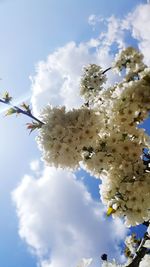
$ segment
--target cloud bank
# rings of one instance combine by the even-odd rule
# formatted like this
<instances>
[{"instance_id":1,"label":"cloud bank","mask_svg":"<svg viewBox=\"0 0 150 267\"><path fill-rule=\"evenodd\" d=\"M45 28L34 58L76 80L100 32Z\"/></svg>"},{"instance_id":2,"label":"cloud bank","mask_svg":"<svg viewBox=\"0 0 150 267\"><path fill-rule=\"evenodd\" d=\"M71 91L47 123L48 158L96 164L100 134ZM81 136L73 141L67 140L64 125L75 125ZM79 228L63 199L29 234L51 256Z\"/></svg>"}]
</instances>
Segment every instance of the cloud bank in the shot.
<instances>
[{"instance_id":1,"label":"cloud bank","mask_svg":"<svg viewBox=\"0 0 150 267\"><path fill-rule=\"evenodd\" d=\"M137 7L134 12L129 14L126 19L126 23L127 27L131 32L131 35L137 40L139 49L140 49L144 56L146 64L150 65L150 55L149 51L150 43L150 29L148 26L150 23L150 3L148 2L147 4L143 5L142 4L138 6Z\"/></svg>"},{"instance_id":2,"label":"cloud bank","mask_svg":"<svg viewBox=\"0 0 150 267\"><path fill-rule=\"evenodd\" d=\"M49 168L47 167L38 179L29 175L25 175L20 185L15 190L13 193L13 199L15 203L19 220L19 231L20 237L26 241L26 242L38 257L41 267L75 267L82 257L94 257L93 266L98 267L100 264L100 256L104 253L111 253L112 256L116 256L120 258L120 251L118 245L121 239L123 239L126 233L126 229L120 220L113 221L106 218L103 206L92 199L90 194L84 184L76 179L75 175L62 169Z\"/></svg>"}]
</instances>

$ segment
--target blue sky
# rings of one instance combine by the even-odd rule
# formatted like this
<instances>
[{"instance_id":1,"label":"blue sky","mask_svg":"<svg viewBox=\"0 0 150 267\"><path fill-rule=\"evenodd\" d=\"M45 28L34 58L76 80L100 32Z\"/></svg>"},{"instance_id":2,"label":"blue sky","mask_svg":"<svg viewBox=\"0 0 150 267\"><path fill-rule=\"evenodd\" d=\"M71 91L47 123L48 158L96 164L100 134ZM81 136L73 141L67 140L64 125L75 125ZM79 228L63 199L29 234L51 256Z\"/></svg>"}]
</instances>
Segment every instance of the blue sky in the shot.
<instances>
[{"instance_id":1,"label":"blue sky","mask_svg":"<svg viewBox=\"0 0 150 267\"><path fill-rule=\"evenodd\" d=\"M118 39L126 45L135 45L141 49L145 57L146 63L150 63L150 58L147 51L150 43L150 32L144 28L150 20L150 16L147 12L149 6L146 1L131 0L121 1L109 0L111 1L95 0L78 1L68 0L43 0L4 0L0 2L0 33L1 37L0 50L0 76L1 94L7 89L15 99L22 101L27 99L32 102L35 113L38 114L41 107L45 105L47 100L53 104L66 104L68 107L80 105L78 96L70 97L77 87L77 81L83 64L96 60L96 62L106 67L110 64L113 57L113 51L111 49L119 45ZM34 228L34 224L31 226L26 224L26 216L31 213L24 214L25 218L22 222L20 215L16 216L16 207L12 199L11 193L19 185L23 187L22 180L26 174L33 178L33 192L28 192L31 180L27 181L23 191L26 197L19 196L16 201L21 212L24 213L24 206L23 199L28 201L28 206L37 201L33 196L37 190L37 196L41 197L40 187L36 182L39 178L44 179L46 186L46 181L45 174L39 171L37 162L40 161L41 154L37 147L35 139L36 132L29 136L25 128L25 124L30 121L24 117L16 118L4 118L4 113L1 112L1 127L0 150L1 166L0 209L1 213L0 228L0 264L4 267L16 267L23 266L33 267L37 266L37 262L43 264L42 267L56 267L58 263L50 264L51 254L55 263L55 258L53 252L53 244L49 243L45 240L44 233L37 230L32 238L30 230ZM82 172L76 176L85 177L83 180L94 199L98 199L98 181L91 178ZM117 21L120 26L125 18L128 23L128 29L125 30L117 26L116 31L112 37L107 25L113 25L114 21L108 19L113 16ZM89 23L89 17L94 14L95 16L94 25ZM85 188L80 189L80 185L76 184L76 188L81 192L85 193ZM97 45L88 45L92 37ZM61 261L61 254L56 249L55 253ZM51 76L46 72L46 68L51 68ZM49 245L46 255L41 250L46 248ZM18 229L21 229L22 240L19 236ZM34 238L39 238L37 247ZM111 241L113 245L115 239L112 235ZM44 168L41 163L40 168L44 173ZM19 225L20 221L24 227L25 231ZM142 18L140 24L137 15ZM103 22L98 21L101 16L103 18ZM90 202L88 206L97 205ZM89 256L88 252L84 249L83 251ZM104 38L99 34L105 33ZM93 218L93 224L97 226L97 222L95 223ZM39 206L36 206L36 213L38 210ZM107 227L112 227L110 222ZM104 58L103 54L104 50L106 54ZM119 234L123 236L123 230ZM102 249L106 247L108 240ZM47 228L48 233L52 231ZM72 91L68 91L71 86ZM50 261L45 263L45 259ZM65 92L64 85L67 88ZM74 259L71 253L71 259ZM107 41L107 45L103 44ZM52 229L56 229L51 225ZM59 245L56 241L55 245ZM39 214L42 214L41 209Z\"/></svg>"}]
</instances>

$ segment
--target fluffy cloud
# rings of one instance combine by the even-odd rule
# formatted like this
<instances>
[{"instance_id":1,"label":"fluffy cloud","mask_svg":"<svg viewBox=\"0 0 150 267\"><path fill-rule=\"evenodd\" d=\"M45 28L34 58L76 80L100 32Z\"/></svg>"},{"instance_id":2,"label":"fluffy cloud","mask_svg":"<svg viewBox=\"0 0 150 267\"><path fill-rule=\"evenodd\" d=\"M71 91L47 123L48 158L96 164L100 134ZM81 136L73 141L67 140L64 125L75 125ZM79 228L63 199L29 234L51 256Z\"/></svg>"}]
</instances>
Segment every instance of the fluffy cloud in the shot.
<instances>
[{"instance_id":1,"label":"fluffy cloud","mask_svg":"<svg viewBox=\"0 0 150 267\"><path fill-rule=\"evenodd\" d=\"M92 199L84 184L80 181L76 180L76 176L71 173L61 169L50 168L46 167L43 171L42 175L38 179L28 175L25 176L20 184L13 193L13 199L17 208L17 212L19 220L19 231L20 237L24 239L27 243L37 255L41 266L44 267L75 267L82 257L88 258L92 256L94 259L92 266L99 267L100 255L105 252L111 254L109 255L120 257L118 245L119 241L125 236L126 232L125 228L120 220L114 221L109 220L104 214L104 209L102 205Z\"/></svg>"},{"instance_id":2,"label":"fluffy cloud","mask_svg":"<svg viewBox=\"0 0 150 267\"><path fill-rule=\"evenodd\" d=\"M36 172L37 173L40 169L40 164L39 160L36 159L36 160L31 161L30 166L30 168L31 170Z\"/></svg>"},{"instance_id":3,"label":"fluffy cloud","mask_svg":"<svg viewBox=\"0 0 150 267\"><path fill-rule=\"evenodd\" d=\"M96 61L96 56L91 55L88 50L89 44L80 44L78 47L73 41L64 46L60 48L52 54L49 55L46 62L40 62L37 64L36 75L32 79L32 101L33 107L35 112L38 113L41 108L49 102L52 106L64 105L68 108L74 107L78 107L82 102L79 96L79 80L81 72L83 65L92 62Z\"/></svg>"},{"instance_id":4,"label":"fluffy cloud","mask_svg":"<svg viewBox=\"0 0 150 267\"><path fill-rule=\"evenodd\" d=\"M150 30L147 26L150 21L150 4L140 4L132 13L128 14L125 18L119 19L114 16L105 19L100 16L97 16L93 14L89 17L89 24L94 26L98 23L104 24L104 29L97 38L88 41L84 43L76 44L75 42L71 42L58 49L48 56L47 60L37 63L35 76L31 77L32 85L32 96L31 100L33 107L34 113L38 115L42 107L49 103L53 105L53 106L64 105L69 109L73 107L78 107L83 103L79 95L79 85L83 66L92 63L102 66L104 69L110 66L114 58L114 53L122 49L126 46L131 45L136 42L145 57L145 62L150 65L150 56L149 52L150 40ZM112 73L108 72L109 84L114 82L117 77Z\"/></svg>"},{"instance_id":5,"label":"fluffy cloud","mask_svg":"<svg viewBox=\"0 0 150 267\"><path fill-rule=\"evenodd\" d=\"M46 61L42 61L37 64L35 77L31 77L32 85L32 96L31 100L33 107L34 113L38 115L42 107L49 103L54 106L65 105L69 109L73 108L78 107L83 103L79 94L79 87L82 70L83 66L91 63L95 63L101 65L104 69L110 66L114 56L110 53L110 49L106 45L102 47L100 44L100 39L98 38L96 39L92 39L85 43L81 43L78 45L72 41L64 46L58 49L53 53L49 55ZM109 81L113 82L116 78L115 74L109 73L108 76ZM103 38L104 41L104 35Z\"/></svg>"},{"instance_id":6,"label":"fluffy cloud","mask_svg":"<svg viewBox=\"0 0 150 267\"><path fill-rule=\"evenodd\" d=\"M139 5L133 12L128 15L125 21L126 21L127 28L131 31L132 36L137 40L139 48L144 55L146 64L150 64L150 55L149 51L150 43L150 29L148 26L150 23L150 3L148 2L147 4Z\"/></svg>"},{"instance_id":7,"label":"fluffy cloud","mask_svg":"<svg viewBox=\"0 0 150 267\"><path fill-rule=\"evenodd\" d=\"M138 46L144 56L146 64L150 65L150 56L149 52L150 42L150 28L146 25L149 25L150 21L150 1L147 1L147 3L138 5L136 8L125 17L120 19L114 16L108 17L110 18L105 18L105 19L100 16L97 16L93 14L89 17L89 24L93 26L95 26L95 25L103 22L106 27L105 31L100 34L99 39L102 43L101 47L102 49L107 46L107 47L111 49L114 44L117 44L117 47L120 49L133 44Z\"/></svg>"},{"instance_id":8,"label":"fluffy cloud","mask_svg":"<svg viewBox=\"0 0 150 267\"><path fill-rule=\"evenodd\" d=\"M97 24L105 21L103 17L98 15L92 14L91 14L88 19L88 21L89 25L93 26L93 31L95 29L95 25L97 25Z\"/></svg>"}]
</instances>

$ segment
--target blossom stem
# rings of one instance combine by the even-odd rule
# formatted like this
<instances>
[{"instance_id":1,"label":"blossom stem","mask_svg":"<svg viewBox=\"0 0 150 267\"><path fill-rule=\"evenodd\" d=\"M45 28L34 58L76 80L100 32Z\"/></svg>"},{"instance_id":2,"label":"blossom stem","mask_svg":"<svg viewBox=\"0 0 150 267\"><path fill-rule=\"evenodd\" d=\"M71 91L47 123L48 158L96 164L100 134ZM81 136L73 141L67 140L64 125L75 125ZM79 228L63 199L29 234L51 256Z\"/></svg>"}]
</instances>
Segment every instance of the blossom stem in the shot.
<instances>
[{"instance_id":1,"label":"blossom stem","mask_svg":"<svg viewBox=\"0 0 150 267\"><path fill-rule=\"evenodd\" d=\"M108 71L112 69L112 67L110 67L106 69L101 73L104 74Z\"/></svg>"}]
</instances>

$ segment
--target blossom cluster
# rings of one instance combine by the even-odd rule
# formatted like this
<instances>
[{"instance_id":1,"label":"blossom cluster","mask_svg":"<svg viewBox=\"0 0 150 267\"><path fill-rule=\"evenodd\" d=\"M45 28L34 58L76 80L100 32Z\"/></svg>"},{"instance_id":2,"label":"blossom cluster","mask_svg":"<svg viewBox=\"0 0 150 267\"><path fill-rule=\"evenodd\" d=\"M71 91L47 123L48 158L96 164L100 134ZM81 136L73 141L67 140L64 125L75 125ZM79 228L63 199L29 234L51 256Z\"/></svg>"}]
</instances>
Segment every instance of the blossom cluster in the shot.
<instances>
[{"instance_id":1,"label":"blossom cluster","mask_svg":"<svg viewBox=\"0 0 150 267\"><path fill-rule=\"evenodd\" d=\"M79 163L82 159L82 151L84 147L91 145L91 146L96 143L98 131L101 126L100 118L93 110L84 108L73 110L66 112L65 107L55 108L50 107L52 106L47 106L43 111L41 117L44 124L40 131L38 139L39 146L43 152L43 158L45 162L49 165L53 165L56 167L67 167L72 168L79 167Z\"/></svg>"},{"instance_id":2,"label":"blossom cluster","mask_svg":"<svg viewBox=\"0 0 150 267\"><path fill-rule=\"evenodd\" d=\"M104 256L106 256L105 259L103 259L101 266L104 267L126 267L131 265L133 259L135 259L135 255L137 255L137 250L141 243L141 239L137 239L135 234L133 234L131 235L126 237L125 243L126 245L125 254L127 258L125 263L119 264L118 264L114 258L112 261L108 261L107 259L107 255ZM140 260L139 264L134 262L133 266L137 266L137 264L138 264L139 267L149 267L150 261L150 257L149 252L148 254L142 255L141 262ZM80 263L77 267L86 267L90 266L92 262L92 258L88 259L83 258ZM146 248L150 249L150 239L149 239L145 241L143 247Z\"/></svg>"},{"instance_id":3,"label":"blossom cluster","mask_svg":"<svg viewBox=\"0 0 150 267\"><path fill-rule=\"evenodd\" d=\"M83 152L83 160L85 168L94 176L101 179L100 192L102 202L112 209L113 216L124 216L127 226L139 224L150 219L150 214L149 210L150 206L150 172L148 172L142 158L143 148L150 149L150 141L149 136L145 133L144 129L139 128L139 123L143 122L148 116L150 108L150 69L145 66L144 70L139 66L144 66L140 61L140 54L136 61L137 67L141 68L141 72L138 73L140 79L136 79L134 77L132 81L127 82L125 78L123 81L110 88L101 90L98 95L94 107L104 119L104 125L99 131L99 135L96 147L93 146L92 152L88 150ZM128 53L128 48L118 59L121 65L121 58ZM137 53L132 49L133 53L133 57L131 57L131 61ZM130 73L132 69L132 64L130 64ZM132 71L135 71L134 66Z\"/></svg>"},{"instance_id":4,"label":"blossom cluster","mask_svg":"<svg viewBox=\"0 0 150 267\"><path fill-rule=\"evenodd\" d=\"M115 260L114 260L110 262L106 261L103 261L102 265L100 266L105 267L125 267L124 263L123 265L118 264L120 265L117 264ZM87 267L91 265L92 261L92 259L87 259L83 258L79 265L76 267ZM146 266L139 266L142 267L148 267Z\"/></svg>"},{"instance_id":5,"label":"blossom cluster","mask_svg":"<svg viewBox=\"0 0 150 267\"><path fill-rule=\"evenodd\" d=\"M97 95L102 88L102 86L106 81L106 76L103 72L102 68L99 66L95 64L91 64L83 68L84 72L82 78L81 77L80 94L82 96L84 96L84 100L85 98L87 102L88 101L92 99L97 98Z\"/></svg>"},{"instance_id":6,"label":"blossom cluster","mask_svg":"<svg viewBox=\"0 0 150 267\"><path fill-rule=\"evenodd\" d=\"M132 47L128 47L128 48L124 50L116 56L116 58L113 65L114 69L120 73L124 68L125 70L127 75L125 77L126 80L128 81L133 79L133 77L138 77L138 73L144 70L146 66L143 62L143 56L140 52L136 50Z\"/></svg>"},{"instance_id":7,"label":"blossom cluster","mask_svg":"<svg viewBox=\"0 0 150 267\"><path fill-rule=\"evenodd\" d=\"M150 173L146 163L143 160L143 149L149 150L150 146L150 139L143 129L139 128L139 124L148 117L150 109L150 69L143 62L143 57L139 52L132 48L128 48L117 56L112 68L117 68L120 72L124 67L126 70L125 75L122 81L107 89L102 87L106 80L105 72L98 66L94 64L87 66L81 79L81 95L86 101L85 105L78 109L74 109L67 112L63 106L62 108L47 106L42 112L41 117L44 124L40 130L38 141L39 145L43 152L43 157L47 164L72 169L82 166L94 176L102 180L100 187L100 193L102 201L110 210L114 217L117 216L125 217L125 221L128 226L139 224L150 219Z\"/></svg>"},{"instance_id":8,"label":"blossom cluster","mask_svg":"<svg viewBox=\"0 0 150 267\"><path fill-rule=\"evenodd\" d=\"M117 264L115 260L114 260L110 262L106 261L105 260L102 264L102 267L124 267L128 266L129 262L127 262L124 264ZM150 265L149 266L150 262L150 255L148 254L146 254L142 259L140 263L139 262L139 267L149 267Z\"/></svg>"},{"instance_id":9,"label":"blossom cluster","mask_svg":"<svg viewBox=\"0 0 150 267\"><path fill-rule=\"evenodd\" d=\"M148 254L146 254L142 259L139 265L139 267L149 267L150 261L150 255Z\"/></svg>"}]
</instances>

